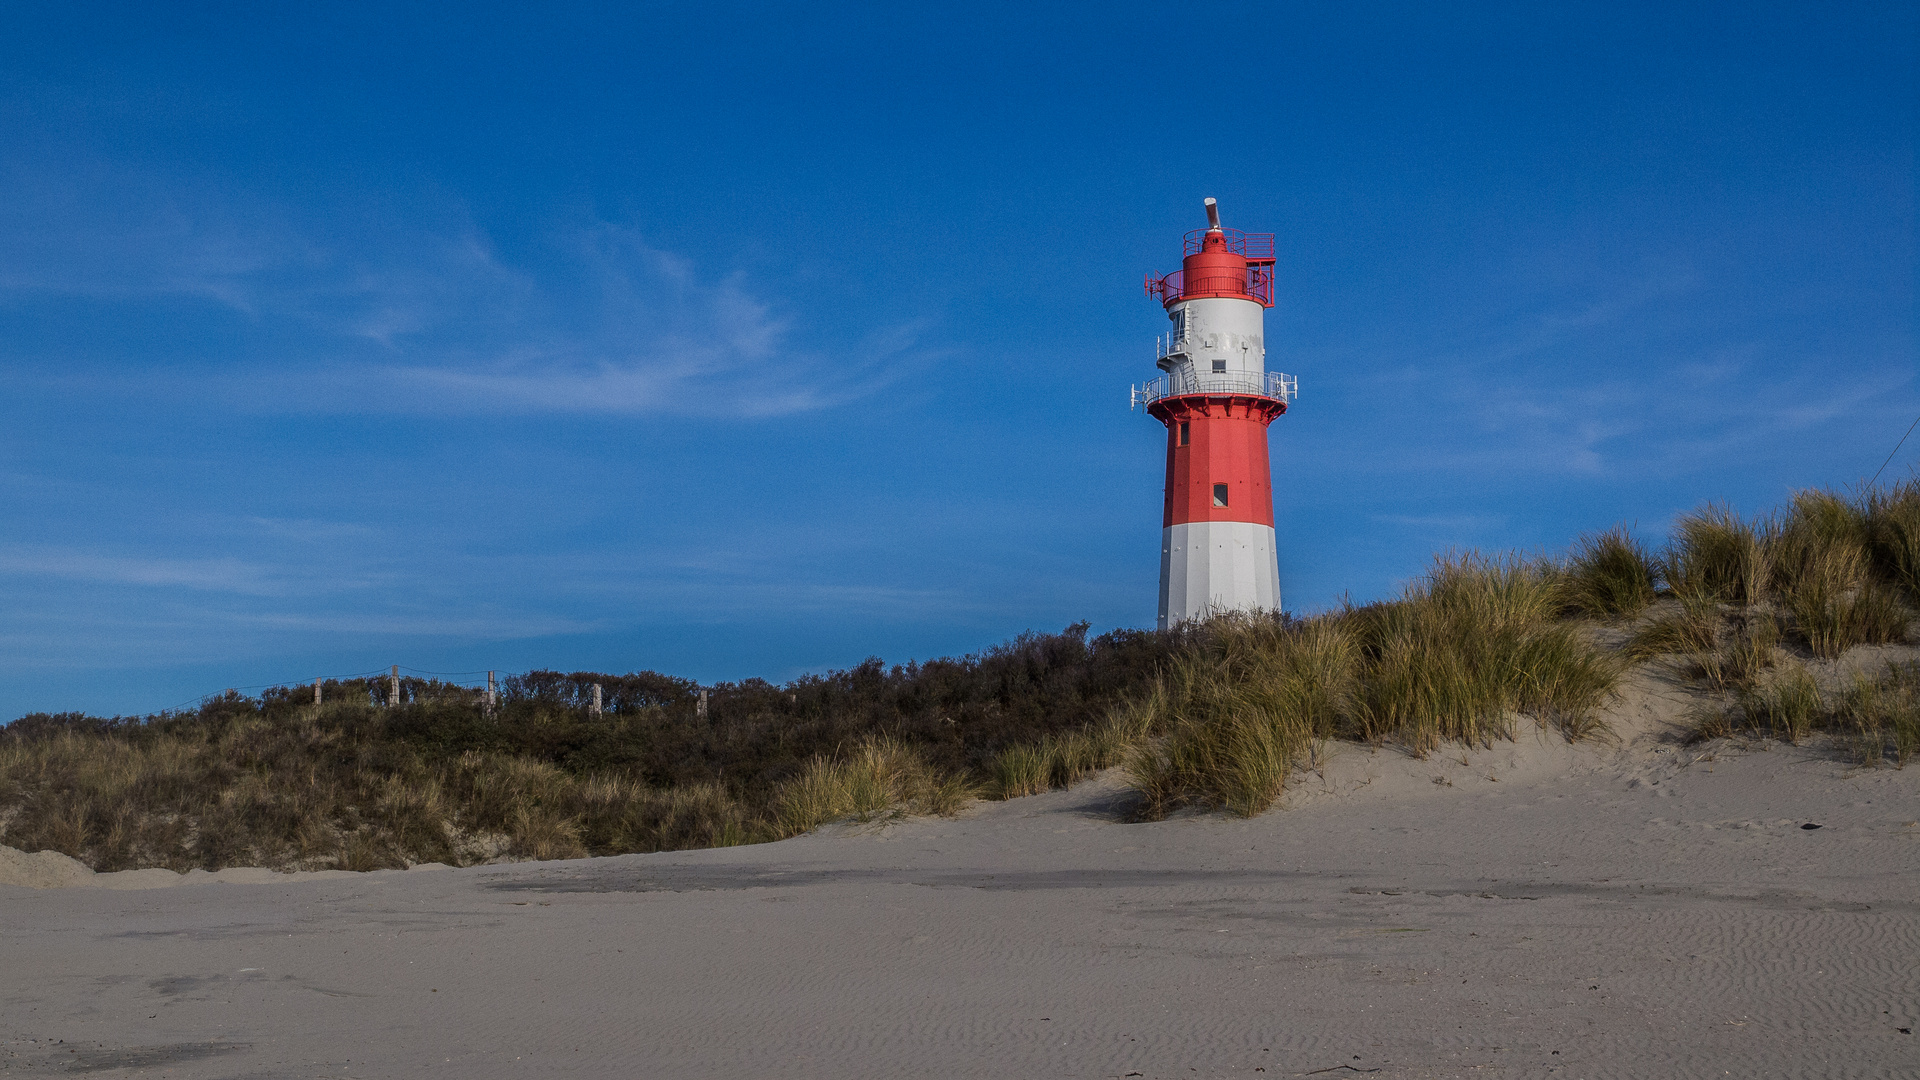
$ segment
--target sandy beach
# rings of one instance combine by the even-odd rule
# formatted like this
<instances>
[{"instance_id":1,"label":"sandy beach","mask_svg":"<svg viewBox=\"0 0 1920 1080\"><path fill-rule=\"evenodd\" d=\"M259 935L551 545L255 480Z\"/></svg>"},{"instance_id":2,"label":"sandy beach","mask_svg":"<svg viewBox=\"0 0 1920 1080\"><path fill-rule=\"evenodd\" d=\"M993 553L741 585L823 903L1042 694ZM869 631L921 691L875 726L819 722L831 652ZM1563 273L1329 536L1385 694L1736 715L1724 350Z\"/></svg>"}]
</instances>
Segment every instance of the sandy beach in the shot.
<instances>
[{"instance_id":1,"label":"sandy beach","mask_svg":"<svg viewBox=\"0 0 1920 1080\"><path fill-rule=\"evenodd\" d=\"M1545 731L1469 753L1456 748L1425 759L1346 744L1294 783L1281 808L1251 820L1195 815L1144 825L1122 820L1128 794L1113 773L1065 792L975 806L958 818L839 826L762 846L573 861L293 877L254 870L182 876L159 870L94 876L57 856L9 857L10 880L68 887L0 886L0 1072L233 1077L525 1076L744 1077L1711 1076L1914 1076L1920 1064L1920 770L1856 769L1829 748L1679 743L1657 683L1640 678L1617 706L1611 743L1571 746Z\"/></svg>"}]
</instances>

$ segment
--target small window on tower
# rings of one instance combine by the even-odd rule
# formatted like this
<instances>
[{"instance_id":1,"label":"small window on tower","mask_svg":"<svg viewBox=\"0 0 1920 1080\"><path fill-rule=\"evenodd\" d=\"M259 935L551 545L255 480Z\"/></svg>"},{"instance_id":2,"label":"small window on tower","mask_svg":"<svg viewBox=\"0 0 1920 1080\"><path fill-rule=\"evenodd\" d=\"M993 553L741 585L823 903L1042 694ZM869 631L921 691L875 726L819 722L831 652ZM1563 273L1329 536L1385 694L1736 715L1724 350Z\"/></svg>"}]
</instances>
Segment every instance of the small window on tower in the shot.
<instances>
[{"instance_id":1,"label":"small window on tower","mask_svg":"<svg viewBox=\"0 0 1920 1080\"><path fill-rule=\"evenodd\" d=\"M1190 444L1190 422L1181 422L1178 426L1178 445L1182 446L1186 446Z\"/></svg>"},{"instance_id":2,"label":"small window on tower","mask_svg":"<svg viewBox=\"0 0 1920 1080\"><path fill-rule=\"evenodd\" d=\"M1213 484L1213 506L1217 508L1228 508L1228 496L1229 484Z\"/></svg>"},{"instance_id":3,"label":"small window on tower","mask_svg":"<svg viewBox=\"0 0 1920 1080\"><path fill-rule=\"evenodd\" d=\"M1224 373L1227 369L1227 361L1224 359L1216 359L1212 361L1212 371L1216 373Z\"/></svg>"}]
</instances>

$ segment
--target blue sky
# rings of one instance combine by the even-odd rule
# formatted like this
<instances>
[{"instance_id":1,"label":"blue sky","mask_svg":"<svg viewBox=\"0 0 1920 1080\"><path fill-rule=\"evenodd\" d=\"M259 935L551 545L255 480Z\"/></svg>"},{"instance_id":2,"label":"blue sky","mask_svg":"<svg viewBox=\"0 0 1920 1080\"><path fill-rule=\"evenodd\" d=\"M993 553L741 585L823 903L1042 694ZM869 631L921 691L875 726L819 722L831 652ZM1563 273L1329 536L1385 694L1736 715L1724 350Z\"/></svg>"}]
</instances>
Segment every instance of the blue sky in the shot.
<instances>
[{"instance_id":1,"label":"blue sky","mask_svg":"<svg viewBox=\"0 0 1920 1080\"><path fill-rule=\"evenodd\" d=\"M1714 498L1757 512L1804 486L1854 484L1873 472L1920 409L1915 310L1916 15L1912 5L698 5L87 5L8 4L0 26L0 718L38 709L147 712L215 690L382 668L662 670L710 681L972 651L1028 628L1150 626L1155 610L1162 468L1159 426L1125 406L1165 323L1140 278L1173 269L1205 195L1219 198L1228 225L1279 234L1278 303L1268 316L1269 365L1300 377L1301 398L1272 431L1284 592L1294 611L1392 594L1444 548L1560 550L1582 532L1624 521L1657 538L1675 514ZM1920 457L1910 441L1888 473L1905 477Z\"/></svg>"}]
</instances>

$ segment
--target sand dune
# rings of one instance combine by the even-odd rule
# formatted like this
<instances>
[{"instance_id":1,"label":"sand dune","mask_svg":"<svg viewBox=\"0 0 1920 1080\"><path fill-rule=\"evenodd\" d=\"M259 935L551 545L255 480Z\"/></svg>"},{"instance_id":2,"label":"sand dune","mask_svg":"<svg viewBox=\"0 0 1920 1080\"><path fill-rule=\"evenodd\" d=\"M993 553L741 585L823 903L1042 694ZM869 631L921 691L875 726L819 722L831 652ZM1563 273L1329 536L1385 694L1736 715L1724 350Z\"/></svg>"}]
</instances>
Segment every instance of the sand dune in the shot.
<instances>
[{"instance_id":1,"label":"sand dune","mask_svg":"<svg viewBox=\"0 0 1920 1080\"><path fill-rule=\"evenodd\" d=\"M30 860L41 884L88 882L120 888L0 888L0 996L6 1019L0 1071L192 1076L576 1075L654 1077L1907 1076L1920 1069L1920 770L1857 770L1820 747L1686 747L1671 737L1671 686L1641 675L1619 703L1614 742L1574 748L1549 735L1423 759L1347 746L1293 786L1282 808L1251 821L1192 815L1149 825L1121 823L1125 792L1111 775L1069 791L977 807L959 819L845 827L766 846L551 863L369 874L87 875L40 856L9 856L15 881Z\"/></svg>"}]
</instances>

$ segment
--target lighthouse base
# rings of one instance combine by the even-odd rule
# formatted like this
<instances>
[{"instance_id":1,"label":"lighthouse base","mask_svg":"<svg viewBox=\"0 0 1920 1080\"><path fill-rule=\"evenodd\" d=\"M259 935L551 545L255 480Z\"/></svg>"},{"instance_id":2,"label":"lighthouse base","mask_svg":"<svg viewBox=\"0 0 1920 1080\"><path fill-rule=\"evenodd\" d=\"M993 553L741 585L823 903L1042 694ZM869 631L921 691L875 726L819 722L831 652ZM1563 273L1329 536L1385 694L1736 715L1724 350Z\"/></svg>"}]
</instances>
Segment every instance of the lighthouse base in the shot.
<instances>
[{"instance_id":1,"label":"lighthouse base","mask_svg":"<svg viewBox=\"0 0 1920 1080\"><path fill-rule=\"evenodd\" d=\"M1164 630L1180 623L1230 611L1272 611L1280 608L1275 531L1271 526L1235 521L1200 521L1169 526L1164 529L1158 626Z\"/></svg>"}]
</instances>

